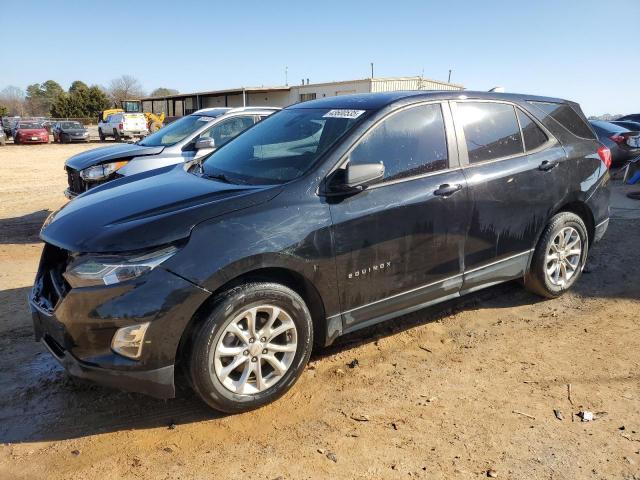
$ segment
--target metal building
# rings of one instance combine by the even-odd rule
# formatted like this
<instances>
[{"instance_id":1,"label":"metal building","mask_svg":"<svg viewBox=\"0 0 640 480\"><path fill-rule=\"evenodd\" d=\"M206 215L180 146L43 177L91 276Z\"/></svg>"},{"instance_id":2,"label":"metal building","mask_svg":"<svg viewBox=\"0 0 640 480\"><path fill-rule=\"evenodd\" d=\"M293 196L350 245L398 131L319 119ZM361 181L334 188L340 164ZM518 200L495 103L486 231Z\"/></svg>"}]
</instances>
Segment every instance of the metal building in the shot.
<instances>
[{"instance_id":1,"label":"metal building","mask_svg":"<svg viewBox=\"0 0 640 480\"><path fill-rule=\"evenodd\" d=\"M142 99L144 111L159 113L163 112L170 117L187 115L201 108L223 107L258 106L272 106L283 107L296 103L326 97L358 93L364 93L406 90L464 90L462 85L427 79L423 77L415 76L414 77L372 78L311 84L307 81L299 85L267 87L244 87L221 90L200 92L157 97L147 97Z\"/></svg>"}]
</instances>

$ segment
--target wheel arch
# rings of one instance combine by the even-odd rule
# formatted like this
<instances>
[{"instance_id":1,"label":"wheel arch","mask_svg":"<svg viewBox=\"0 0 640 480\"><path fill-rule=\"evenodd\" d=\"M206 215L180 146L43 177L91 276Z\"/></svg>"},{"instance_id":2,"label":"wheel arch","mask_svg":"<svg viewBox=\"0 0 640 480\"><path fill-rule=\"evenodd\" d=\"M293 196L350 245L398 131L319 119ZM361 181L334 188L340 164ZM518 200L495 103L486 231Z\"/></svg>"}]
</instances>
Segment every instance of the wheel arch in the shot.
<instances>
[{"instance_id":1,"label":"wheel arch","mask_svg":"<svg viewBox=\"0 0 640 480\"><path fill-rule=\"evenodd\" d=\"M593 244L595 233L595 222L593 213L587 202L576 200L564 204L554 212L552 216L562 212L570 212L575 214L581 218L587 229L589 245Z\"/></svg>"},{"instance_id":2,"label":"wheel arch","mask_svg":"<svg viewBox=\"0 0 640 480\"><path fill-rule=\"evenodd\" d=\"M273 282L281 284L291 289L301 296L309 309L312 318L314 341L314 348L325 344L327 333L327 329L324 303L320 294L314 284L307 278L299 272L285 267L275 266L271 267L262 267L239 274L215 289L196 311L184 330L178 344L176 355L176 363L182 363L189 350L193 337L198 328L205 319L215 304L217 297L222 293L236 286L251 282Z\"/></svg>"}]
</instances>

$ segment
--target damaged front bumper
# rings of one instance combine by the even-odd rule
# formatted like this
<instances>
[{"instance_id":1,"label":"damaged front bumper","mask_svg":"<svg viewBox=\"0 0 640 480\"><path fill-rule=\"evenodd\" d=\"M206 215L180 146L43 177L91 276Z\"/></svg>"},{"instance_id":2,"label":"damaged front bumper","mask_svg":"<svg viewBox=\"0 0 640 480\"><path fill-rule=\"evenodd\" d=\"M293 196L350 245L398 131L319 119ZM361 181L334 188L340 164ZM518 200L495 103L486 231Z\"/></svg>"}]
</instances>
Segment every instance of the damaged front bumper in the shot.
<instances>
[{"instance_id":1,"label":"damaged front bumper","mask_svg":"<svg viewBox=\"0 0 640 480\"><path fill-rule=\"evenodd\" d=\"M60 281L48 266L45 258L50 250L58 248L46 244L35 285L29 297L36 341L41 341L56 359L73 376L123 390L137 392L160 398L175 397L174 370L179 343L183 333L198 308L209 297L209 292L160 267L134 280L108 286L73 288L54 284ZM134 360L115 353L111 348L112 339L118 328L149 322L140 358Z\"/></svg>"}]
</instances>

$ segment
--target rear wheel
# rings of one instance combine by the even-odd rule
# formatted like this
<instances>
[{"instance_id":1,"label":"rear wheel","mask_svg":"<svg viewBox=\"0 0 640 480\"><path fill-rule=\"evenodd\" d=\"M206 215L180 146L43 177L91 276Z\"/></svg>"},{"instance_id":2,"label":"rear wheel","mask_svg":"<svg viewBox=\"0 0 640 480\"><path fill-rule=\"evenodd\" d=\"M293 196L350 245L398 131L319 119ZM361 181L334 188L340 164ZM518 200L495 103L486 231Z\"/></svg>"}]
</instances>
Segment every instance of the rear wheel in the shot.
<instances>
[{"instance_id":1,"label":"rear wheel","mask_svg":"<svg viewBox=\"0 0 640 480\"><path fill-rule=\"evenodd\" d=\"M105 140L105 136L101 129L98 130L99 136L99 138L101 142L104 142Z\"/></svg>"},{"instance_id":2,"label":"rear wheel","mask_svg":"<svg viewBox=\"0 0 640 480\"><path fill-rule=\"evenodd\" d=\"M114 129L113 131L115 140L117 142L121 142L121 136L118 130Z\"/></svg>"},{"instance_id":3,"label":"rear wheel","mask_svg":"<svg viewBox=\"0 0 640 480\"><path fill-rule=\"evenodd\" d=\"M584 223L580 217L570 212L561 212L553 217L545 229L536 248L529 271L525 277L525 287L534 293L547 298L554 298L561 295L574 285L581 275L588 253L588 234Z\"/></svg>"},{"instance_id":4,"label":"rear wheel","mask_svg":"<svg viewBox=\"0 0 640 480\"><path fill-rule=\"evenodd\" d=\"M216 299L211 312L194 336L189 359L189 373L194 389L208 405L218 410L231 413L254 409L276 400L292 387L302 372L309 358L313 344L311 316L302 298L292 290L282 285L273 283L251 283L237 287L222 294Z\"/></svg>"}]
</instances>

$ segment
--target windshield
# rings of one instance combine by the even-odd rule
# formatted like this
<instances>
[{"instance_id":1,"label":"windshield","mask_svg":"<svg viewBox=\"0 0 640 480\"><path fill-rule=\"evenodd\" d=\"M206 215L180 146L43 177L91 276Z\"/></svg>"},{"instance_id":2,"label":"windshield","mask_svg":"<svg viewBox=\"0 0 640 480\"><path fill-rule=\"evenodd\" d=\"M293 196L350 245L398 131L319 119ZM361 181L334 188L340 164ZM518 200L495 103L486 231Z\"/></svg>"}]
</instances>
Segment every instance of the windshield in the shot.
<instances>
[{"instance_id":1,"label":"windshield","mask_svg":"<svg viewBox=\"0 0 640 480\"><path fill-rule=\"evenodd\" d=\"M206 116L200 116L190 115L181 118L171 123L167 126L148 136L139 142L139 145L148 146L169 146L181 141L213 120L214 118Z\"/></svg>"},{"instance_id":2,"label":"windshield","mask_svg":"<svg viewBox=\"0 0 640 480\"><path fill-rule=\"evenodd\" d=\"M19 129L41 129L43 128L42 124L35 122L21 122L17 125Z\"/></svg>"},{"instance_id":3,"label":"windshield","mask_svg":"<svg viewBox=\"0 0 640 480\"><path fill-rule=\"evenodd\" d=\"M235 139L217 150L207 158L203 165L204 176L221 177L233 182L252 184L278 184L287 182L300 176L310 169L319 158L334 144L366 116L364 110L300 109L281 110L246 131Z\"/></svg>"},{"instance_id":4,"label":"windshield","mask_svg":"<svg viewBox=\"0 0 640 480\"><path fill-rule=\"evenodd\" d=\"M82 129L83 127L80 123L76 122L63 122L60 124L62 129Z\"/></svg>"}]
</instances>

